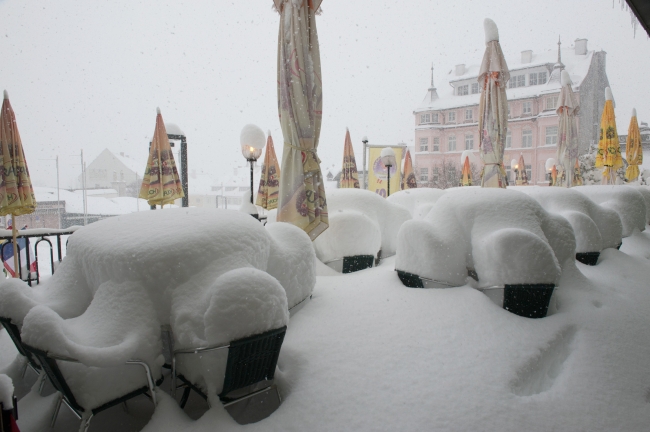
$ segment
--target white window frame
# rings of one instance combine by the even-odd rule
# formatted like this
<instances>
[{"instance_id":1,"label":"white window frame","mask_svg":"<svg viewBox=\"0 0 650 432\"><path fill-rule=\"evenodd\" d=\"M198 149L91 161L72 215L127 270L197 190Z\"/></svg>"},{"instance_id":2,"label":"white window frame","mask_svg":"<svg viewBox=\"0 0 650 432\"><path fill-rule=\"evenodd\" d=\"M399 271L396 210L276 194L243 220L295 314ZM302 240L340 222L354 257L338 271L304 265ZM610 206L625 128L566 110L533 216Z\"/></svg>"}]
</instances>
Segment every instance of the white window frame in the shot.
<instances>
[{"instance_id":1,"label":"white window frame","mask_svg":"<svg viewBox=\"0 0 650 432\"><path fill-rule=\"evenodd\" d=\"M479 86L478 82L476 83L472 83L471 86L471 94L478 94L479 92Z\"/></svg>"},{"instance_id":2,"label":"white window frame","mask_svg":"<svg viewBox=\"0 0 650 432\"><path fill-rule=\"evenodd\" d=\"M530 129L525 129L523 130L522 131L522 143L521 147L524 148L532 148L532 140L533 142L532 134L532 130Z\"/></svg>"},{"instance_id":3,"label":"white window frame","mask_svg":"<svg viewBox=\"0 0 650 432\"><path fill-rule=\"evenodd\" d=\"M465 137L465 150L473 150L474 146L474 135L472 134L466 134Z\"/></svg>"},{"instance_id":4,"label":"white window frame","mask_svg":"<svg viewBox=\"0 0 650 432\"><path fill-rule=\"evenodd\" d=\"M439 168L437 167L433 167L432 180L433 182L437 182L439 178Z\"/></svg>"},{"instance_id":5,"label":"white window frame","mask_svg":"<svg viewBox=\"0 0 650 432\"><path fill-rule=\"evenodd\" d=\"M529 182L532 181L532 165L528 164L526 164L525 167L526 172Z\"/></svg>"},{"instance_id":6,"label":"white window frame","mask_svg":"<svg viewBox=\"0 0 650 432\"><path fill-rule=\"evenodd\" d=\"M428 182L429 180L429 175L428 168L421 168L420 171L420 181L423 182Z\"/></svg>"},{"instance_id":7,"label":"white window frame","mask_svg":"<svg viewBox=\"0 0 650 432\"><path fill-rule=\"evenodd\" d=\"M440 150L440 139L439 137L435 137L433 138L432 151L437 152L441 151Z\"/></svg>"},{"instance_id":8,"label":"white window frame","mask_svg":"<svg viewBox=\"0 0 650 432\"><path fill-rule=\"evenodd\" d=\"M505 148L511 148L512 146L512 133L509 129L506 136L506 141Z\"/></svg>"},{"instance_id":9,"label":"white window frame","mask_svg":"<svg viewBox=\"0 0 650 432\"><path fill-rule=\"evenodd\" d=\"M558 95L554 96L551 96L547 98L546 99L546 110L553 110L557 109L557 104L559 97Z\"/></svg>"},{"instance_id":10,"label":"white window frame","mask_svg":"<svg viewBox=\"0 0 650 432\"><path fill-rule=\"evenodd\" d=\"M466 84L464 85L459 85L457 88L457 95L461 96L464 95L468 95L469 92L468 87L470 87Z\"/></svg>"},{"instance_id":11,"label":"white window frame","mask_svg":"<svg viewBox=\"0 0 650 432\"><path fill-rule=\"evenodd\" d=\"M550 146L557 145L558 139L558 127L556 126L550 126L545 128L545 145Z\"/></svg>"},{"instance_id":12,"label":"white window frame","mask_svg":"<svg viewBox=\"0 0 650 432\"><path fill-rule=\"evenodd\" d=\"M452 135L448 137L448 151L456 151L456 136L454 135Z\"/></svg>"},{"instance_id":13,"label":"white window frame","mask_svg":"<svg viewBox=\"0 0 650 432\"><path fill-rule=\"evenodd\" d=\"M454 111L450 111L448 114L448 122L455 122L456 120L456 112Z\"/></svg>"},{"instance_id":14,"label":"white window frame","mask_svg":"<svg viewBox=\"0 0 650 432\"><path fill-rule=\"evenodd\" d=\"M529 76L529 86L532 86L537 85L537 81L538 75L537 73L530 73Z\"/></svg>"},{"instance_id":15,"label":"white window frame","mask_svg":"<svg viewBox=\"0 0 650 432\"><path fill-rule=\"evenodd\" d=\"M428 138L426 137L424 138L420 138L419 143L419 151L422 152L428 152Z\"/></svg>"},{"instance_id":16,"label":"white window frame","mask_svg":"<svg viewBox=\"0 0 650 432\"><path fill-rule=\"evenodd\" d=\"M469 121L473 120L473 109L466 109L465 112L465 120L467 121Z\"/></svg>"},{"instance_id":17,"label":"white window frame","mask_svg":"<svg viewBox=\"0 0 650 432\"><path fill-rule=\"evenodd\" d=\"M426 123L430 123L430 114L428 113L424 114L421 114L420 123L422 124Z\"/></svg>"},{"instance_id":18,"label":"white window frame","mask_svg":"<svg viewBox=\"0 0 650 432\"><path fill-rule=\"evenodd\" d=\"M523 102L522 103L522 115L524 115L528 114L532 115L532 101L525 101Z\"/></svg>"},{"instance_id":19,"label":"white window frame","mask_svg":"<svg viewBox=\"0 0 650 432\"><path fill-rule=\"evenodd\" d=\"M539 72L538 75L537 79L538 85L542 85L547 83L546 82L548 81L548 76L547 72Z\"/></svg>"},{"instance_id":20,"label":"white window frame","mask_svg":"<svg viewBox=\"0 0 650 432\"><path fill-rule=\"evenodd\" d=\"M432 123L436 124L439 123L439 114L437 113L432 113L431 115L431 119Z\"/></svg>"}]
</instances>

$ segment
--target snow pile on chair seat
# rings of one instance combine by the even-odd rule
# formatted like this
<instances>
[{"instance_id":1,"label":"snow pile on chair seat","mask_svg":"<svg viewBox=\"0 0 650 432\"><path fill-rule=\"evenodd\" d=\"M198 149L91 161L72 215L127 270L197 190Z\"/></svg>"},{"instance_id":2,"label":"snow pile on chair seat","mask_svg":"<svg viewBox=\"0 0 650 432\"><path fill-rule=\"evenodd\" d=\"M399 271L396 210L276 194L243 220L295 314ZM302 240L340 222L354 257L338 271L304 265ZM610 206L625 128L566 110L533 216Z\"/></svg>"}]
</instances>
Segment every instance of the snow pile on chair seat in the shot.
<instances>
[{"instance_id":1,"label":"snow pile on chair seat","mask_svg":"<svg viewBox=\"0 0 650 432\"><path fill-rule=\"evenodd\" d=\"M174 330L175 350L211 346L227 345L229 342L285 326L289 320L286 294L279 282L269 274L254 268L250 267L235 269L224 273L215 279L207 272L194 278L175 291L172 306L172 326ZM178 372L213 396L221 391L226 363L227 350L195 354L177 354L176 359Z\"/></svg>"},{"instance_id":2,"label":"snow pile on chair seat","mask_svg":"<svg viewBox=\"0 0 650 432\"><path fill-rule=\"evenodd\" d=\"M555 187L521 186L515 186L508 189L525 193L535 199L547 211L561 215L568 220L573 229L576 240L576 252L599 252L605 248L616 247L621 243L622 235L622 225L618 213L611 209L597 204L584 195L572 189Z\"/></svg>"},{"instance_id":3,"label":"snow pile on chair seat","mask_svg":"<svg viewBox=\"0 0 650 432\"><path fill-rule=\"evenodd\" d=\"M629 184L631 185L626 185L633 188L642 194L646 205L646 224L650 224L650 186L643 185Z\"/></svg>"},{"instance_id":4,"label":"snow pile on chair seat","mask_svg":"<svg viewBox=\"0 0 650 432\"><path fill-rule=\"evenodd\" d=\"M86 409L92 409L148 384L142 366L124 364L129 360L136 359L146 362L151 368L155 379L160 377L163 360L161 353L160 323L152 302L143 286L133 282L118 283L110 281L102 284L85 312L78 317L65 320L46 306L40 305L33 308L25 317L21 334L24 343L52 354L75 359L81 363L59 361L58 365L78 403Z\"/></svg>"},{"instance_id":5,"label":"snow pile on chair seat","mask_svg":"<svg viewBox=\"0 0 650 432\"><path fill-rule=\"evenodd\" d=\"M570 225L563 217L548 213L533 199L519 192L501 189L461 188L446 192L423 220L408 221L399 232L396 269L408 272L453 286L460 286L465 284L469 268L477 272L480 286L501 286L505 284L540 283L557 283L563 265L573 262L575 251L575 239Z\"/></svg>"},{"instance_id":6,"label":"snow pile on chair seat","mask_svg":"<svg viewBox=\"0 0 650 432\"><path fill-rule=\"evenodd\" d=\"M413 219L423 219L440 197L445 194L445 190L430 188L421 188L419 189L410 189L399 191L390 195L387 199L390 202L401 205L409 210Z\"/></svg>"},{"instance_id":7,"label":"snow pile on chair seat","mask_svg":"<svg viewBox=\"0 0 650 432\"><path fill-rule=\"evenodd\" d=\"M3 406L3 409L8 410L13 408L13 401L14 389L12 380L6 375L0 373L0 402Z\"/></svg>"},{"instance_id":8,"label":"snow pile on chair seat","mask_svg":"<svg viewBox=\"0 0 650 432\"><path fill-rule=\"evenodd\" d=\"M610 208L618 213L623 226L622 236L627 237L631 235L635 229L643 231L646 225L646 205L645 200L642 194L634 188L622 185L591 185L575 187L573 189L585 195L593 201L606 208Z\"/></svg>"},{"instance_id":9,"label":"snow pile on chair seat","mask_svg":"<svg viewBox=\"0 0 650 432\"><path fill-rule=\"evenodd\" d=\"M330 214L335 214L338 210L349 211L356 211L363 214L376 223L380 230L381 234L381 247L383 256L390 256L395 253L397 244L397 234L402 224L408 220L412 219L410 212L402 206L388 201L377 194L367 190L355 189L339 189L328 192L328 210Z\"/></svg>"},{"instance_id":10,"label":"snow pile on chair seat","mask_svg":"<svg viewBox=\"0 0 650 432\"><path fill-rule=\"evenodd\" d=\"M361 255L369 255L376 256L381 247L382 235L377 222L361 212L352 210L340 210L332 211L330 206L329 215L329 228L313 241L313 245L318 259L325 263L346 257Z\"/></svg>"}]
</instances>

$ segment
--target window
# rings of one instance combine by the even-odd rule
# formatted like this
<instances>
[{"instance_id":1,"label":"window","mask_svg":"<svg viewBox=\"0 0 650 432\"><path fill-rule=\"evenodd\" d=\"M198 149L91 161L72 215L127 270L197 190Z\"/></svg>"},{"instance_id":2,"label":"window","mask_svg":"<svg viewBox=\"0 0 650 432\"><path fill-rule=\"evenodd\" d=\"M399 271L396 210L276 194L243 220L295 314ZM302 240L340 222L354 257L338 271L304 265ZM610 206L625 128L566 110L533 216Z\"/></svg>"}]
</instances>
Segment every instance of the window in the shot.
<instances>
[{"instance_id":1,"label":"window","mask_svg":"<svg viewBox=\"0 0 650 432\"><path fill-rule=\"evenodd\" d=\"M546 99L546 110L555 110L557 107L558 100L558 96L552 96L547 98Z\"/></svg>"},{"instance_id":2,"label":"window","mask_svg":"<svg viewBox=\"0 0 650 432\"><path fill-rule=\"evenodd\" d=\"M124 173L121 169L120 174L120 181L124 181Z\"/></svg>"},{"instance_id":3,"label":"window","mask_svg":"<svg viewBox=\"0 0 650 432\"><path fill-rule=\"evenodd\" d=\"M237 188L233 186L227 186L226 188L225 186L225 191L228 192L235 191Z\"/></svg>"},{"instance_id":4,"label":"window","mask_svg":"<svg viewBox=\"0 0 650 432\"><path fill-rule=\"evenodd\" d=\"M465 120L472 120L473 118L473 110L471 109L466 109L465 112Z\"/></svg>"},{"instance_id":5,"label":"window","mask_svg":"<svg viewBox=\"0 0 650 432\"><path fill-rule=\"evenodd\" d=\"M430 114L421 114L420 124L421 123L429 123L430 121Z\"/></svg>"},{"instance_id":6,"label":"window","mask_svg":"<svg viewBox=\"0 0 650 432\"><path fill-rule=\"evenodd\" d=\"M456 149L456 137L454 136L449 136L448 139L448 151L455 151Z\"/></svg>"},{"instance_id":7,"label":"window","mask_svg":"<svg viewBox=\"0 0 650 432\"><path fill-rule=\"evenodd\" d=\"M115 171L113 171L113 181L117 181L117 172Z\"/></svg>"},{"instance_id":8,"label":"window","mask_svg":"<svg viewBox=\"0 0 650 432\"><path fill-rule=\"evenodd\" d=\"M434 113L430 115L433 123L439 123L439 115L438 113Z\"/></svg>"},{"instance_id":9,"label":"window","mask_svg":"<svg viewBox=\"0 0 650 432\"><path fill-rule=\"evenodd\" d=\"M525 87L526 75L518 75L516 76L512 76L510 79L509 84L509 88Z\"/></svg>"},{"instance_id":10,"label":"window","mask_svg":"<svg viewBox=\"0 0 650 432\"><path fill-rule=\"evenodd\" d=\"M428 176L429 178L428 168L421 168L420 171L420 181L424 182L428 182L429 180Z\"/></svg>"},{"instance_id":11,"label":"window","mask_svg":"<svg viewBox=\"0 0 650 432\"><path fill-rule=\"evenodd\" d=\"M554 127L546 127L545 145L557 145L558 135L558 127L554 126Z\"/></svg>"},{"instance_id":12,"label":"window","mask_svg":"<svg viewBox=\"0 0 650 432\"><path fill-rule=\"evenodd\" d=\"M508 104L508 111L507 115L509 119L511 115L511 113L510 106Z\"/></svg>"},{"instance_id":13,"label":"window","mask_svg":"<svg viewBox=\"0 0 650 432\"><path fill-rule=\"evenodd\" d=\"M538 74L537 81L539 85L545 84L547 81L547 72L541 72L539 73Z\"/></svg>"},{"instance_id":14,"label":"window","mask_svg":"<svg viewBox=\"0 0 650 432\"><path fill-rule=\"evenodd\" d=\"M522 146L520 147L527 148L532 147L532 130L524 130L522 133Z\"/></svg>"},{"instance_id":15,"label":"window","mask_svg":"<svg viewBox=\"0 0 650 432\"><path fill-rule=\"evenodd\" d=\"M457 95L467 95L468 93L468 85L457 86Z\"/></svg>"},{"instance_id":16,"label":"window","mask_svg":"<svg viewBox=\"0 0 650 432\"><path fill-rule=\"evenodd\" d=\"M466 134L465 137L465 149L468 150L472 150L474 145L474 139L473 141L474 135L472 134Z\"/></svg>"},{"instance_id":17,"label":"window","mask_svg":"<svg viewBox=\"0 0 650 432\"><path fill-rule=\"evenodd\" d=\"M250 190L249 187L245 186L247 187L242 187L240 186L238 190L240 191L238 192L245 192Z\"/></svg>"},{"instance_id":18,"label":"window","mask_svg":"<svg viewBox=\"0 0 650 432\"><path fill-rule=\"evenodd\" d=\"M433 176L432 180L433 182L437 182L439 178L439 169L438 167L434 167L433 170Z\"/></svg>"},{"instance_id":19,"label":"window","mask_svg":"<svg viewBox=\"0 0 650 432\"><path fill-rule=\"evenodd\" d=\"M478 83L473 83L471 87L471 92L472 94L476 94L479 93L479 88Z\"/></svg>"},{"instance_id":20,"label":"window","mask_svg":"<svg viewBox=\"0 0 650 432\"><path fill-rule=\"evenodd\" d=\"M455 122L456 120L456 112L454 111L450 111L448 114L448 122Z\"/></svg>"},{"instance_id":21,"label":"window","mask_svg":"<svg viewBox=\"0 0 650 432\"><path fill-rule=\"evenodd\" d=\"M420 138L420 142L419 140L420 146L419 151L421 152L425 152L428 151L428 138Z\"/></svg>"},{"instance_id":22,"label":"window","mask_svg":"<svg viewBox=\"0 0 650 432\"><path fill-rule=\"evenodd\" d=\"M532 102L530 101L526 101L522 103L522 114L532 114Z\"/></svg>"},{"instance_id":23,"label":"window","mask_svg":"<svg viewBox=\"0 0 650 432\"><path fill-rule=\"evenodd\" d=\"M529 74L529 84L530 86L537 85L537 73L533 73Z\"/></svg>"},{"instance_id":24,"label":"window","mask_svg":"<svg viewBox=\"0 0 650 432\"><path fill-rule=\"evenodd\" d=\"M440 148L439 143L440 145L440 140L438 137L434 137L436 138L433 138L433 146L432 151L436 152L440 151L439 148Z\"/></svg>"},{"instance_id":25,"label":"window","mask_svg":"<svg viewBox=\"0 0 650 432\"><path fill-rule=\"evenodd\" d=\"M525 164L526 174L529 181L532 180L532 165L527 164L526 166Z\"/></svg>"},{"instance_id":26,"label":"window","mask_svg":"<svg viewBox=\"0 0 650 432\"><path fill-rule=\"evenodd\" d=\"M511 148L512 146L512 136L511 131L508 131L506 137L506 142L505 147L507 148Z\"/></svg>"}]
</instances>

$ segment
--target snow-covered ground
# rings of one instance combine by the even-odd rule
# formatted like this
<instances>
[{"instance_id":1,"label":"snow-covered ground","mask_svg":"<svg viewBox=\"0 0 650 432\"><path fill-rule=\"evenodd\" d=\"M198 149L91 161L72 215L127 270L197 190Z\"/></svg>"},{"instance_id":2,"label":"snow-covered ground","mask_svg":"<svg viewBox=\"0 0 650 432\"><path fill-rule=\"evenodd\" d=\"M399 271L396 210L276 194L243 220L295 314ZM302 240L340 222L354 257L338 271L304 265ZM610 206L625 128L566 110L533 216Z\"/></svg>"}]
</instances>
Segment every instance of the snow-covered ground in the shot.
<instances>
[{"instance_id":1,"label":"snow-covered ground","mask_svg":"<svg viewBox=\"0 0 650 432\"><path fill-rule=\"evenodd\" d=\"M625 238L621 250L604 249L597 266L578 265L563 272L549 317L535 320L520 317L498 308L486 296L468 286L451 289L413 289L402 286L394 270L394 258L385 259L379 267L344 275L318 276L312 300L292 317L280 357L276 377L284 402L273 415L257 424L238 426L219 404L208 411L205 403L193 394L184 413L168 395L169 379L163 383L156 412L144 396L128 402L128 413L118 406L96 416L90 431L145 431L149 432L235 430L265 431L422 430L579 431L646 431L650 422L650 283L650 234L648 230ZM9 365L15 351L5 332L0 330L0 372L11 375L19 397L20 427L23 432L46 430L54 400L49 383L43 397L27 392L37 378L30 370L23 381L17 375L17 364ZM63 406L54 431L70 431L78 428L78 420ZM325 268L319 274L331 274Z\"/></svg>"}]
</instances>

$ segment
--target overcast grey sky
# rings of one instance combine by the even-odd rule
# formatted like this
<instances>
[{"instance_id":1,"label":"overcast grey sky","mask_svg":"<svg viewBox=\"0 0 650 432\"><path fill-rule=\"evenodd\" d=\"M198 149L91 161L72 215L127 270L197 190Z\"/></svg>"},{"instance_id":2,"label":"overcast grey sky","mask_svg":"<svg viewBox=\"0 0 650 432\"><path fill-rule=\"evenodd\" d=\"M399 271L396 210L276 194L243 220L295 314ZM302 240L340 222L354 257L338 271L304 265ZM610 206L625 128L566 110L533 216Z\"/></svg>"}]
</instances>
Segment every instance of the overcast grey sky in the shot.
<instances>
[{"instance_id":1,"label":"overcast grey sky","mask_svg":"<svg viewBox=\"0 0 650 432\"><path fill-rule=\"evenodd\" d=\"M39 1L33 0L0 0L0 86L8 90L14 108L34 184L55 186L55 162L47 160L59 154L63 187L80 173L79 152L82 147L89 162L105 148L141 159L144 172L148 142L154 130L156 106L160 107L165 121L178 124L188 137L190 167L215 180L232 172L232 167L244 163L239 148L239 132L247 122L272 131L279 158L282 146L276 96L276 64L279 17L271 8L272 0L195 0L189 1L129 0L96 1L80 0ZM640 120L650 120L647 73L650 68L650 41L640 27L634 39L629 14L609 0L465 0L323 0L323 14L317 18L321 49L324 96L324 117L319 152L324 165L341 164L346 125L349 129L360 163L361 137L366 134L372 143L413 143L413 112L427 91L433 62L438 80L457 63L479 63L484 49L483 18L496 20L505 57L518 57L521 50L553 50L560 34L567 47L577 38L588 38L589 48L607 51L607 72L617 104L619 133L626 132L631 109L636 106Z\"/></svg>"}]
</instances>

